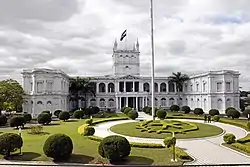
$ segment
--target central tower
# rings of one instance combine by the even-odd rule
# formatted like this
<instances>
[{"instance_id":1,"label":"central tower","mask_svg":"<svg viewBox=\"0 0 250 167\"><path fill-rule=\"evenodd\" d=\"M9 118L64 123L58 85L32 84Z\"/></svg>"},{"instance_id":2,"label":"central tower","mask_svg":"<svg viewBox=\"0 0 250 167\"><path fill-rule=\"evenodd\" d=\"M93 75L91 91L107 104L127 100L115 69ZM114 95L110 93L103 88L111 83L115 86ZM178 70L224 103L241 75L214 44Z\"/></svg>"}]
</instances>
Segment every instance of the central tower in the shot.
<instances>
[{"instance_id":1,"label":"central tower","mask_svg":"<svg viewBox=\"0 0 250 167\"><path fill-rule=\"evenodd\" d=\"M112 54L113 60L113 75L116 76L123 76L128 75L139 76L140 74L140 60L139 58L140 54L139 49L139 45L138 38L136 42L137 43L133 43L128 46L127 47L127 42L126 40L119 43L119 46L118 44L116 40L115 39L113 50L113 56Z\"/></svg>"}]
</instances>

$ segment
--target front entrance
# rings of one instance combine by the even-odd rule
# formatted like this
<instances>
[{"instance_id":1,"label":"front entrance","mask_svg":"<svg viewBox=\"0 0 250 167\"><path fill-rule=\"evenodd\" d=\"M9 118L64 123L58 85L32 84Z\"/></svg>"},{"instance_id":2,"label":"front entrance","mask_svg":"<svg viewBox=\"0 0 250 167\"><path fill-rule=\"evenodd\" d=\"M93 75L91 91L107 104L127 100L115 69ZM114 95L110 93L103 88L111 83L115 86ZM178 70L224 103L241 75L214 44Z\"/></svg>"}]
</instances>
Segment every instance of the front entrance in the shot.
<instances>
[{"instance_id":1,"label":"front entrance","mask_svg":"<svg viewBox=\"0 0 250 167\"><path fill-rule=\"evenodd\" d=\"M141 108L141 102L142 104L141 100L140 102L141 98L131 97L121 97L121 106L122 108L127 106L135 109L138 108L137 109ZM137 99L137 103L136 102ZM136 106L137 104L137 107Z\"/></svg>"}]
</instances>

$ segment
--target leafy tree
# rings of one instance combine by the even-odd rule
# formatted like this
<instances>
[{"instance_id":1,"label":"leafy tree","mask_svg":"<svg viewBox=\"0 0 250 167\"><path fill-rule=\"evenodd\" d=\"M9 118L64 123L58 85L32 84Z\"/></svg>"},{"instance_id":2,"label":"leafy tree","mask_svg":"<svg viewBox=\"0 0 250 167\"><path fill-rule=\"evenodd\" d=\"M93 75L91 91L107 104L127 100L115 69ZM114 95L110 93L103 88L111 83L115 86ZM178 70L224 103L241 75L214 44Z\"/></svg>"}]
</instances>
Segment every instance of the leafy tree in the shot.
<instances>
[{"instance_id":1,"label":"leafy tree","mask_svg":"<svg viewBox=\"0 0 250 167\"><path fill-rule=\"evenodd\" d=\"M13 110L17 111L21 111L22 109L23 99L24 91L22 87L16 80L9 79L7 80L0 81L0 110L13 111Z\"/></svg>"},{"instance_id":2,"label":"leafy tree","mask_svg":"<svg viewBox=\"0 0 250 167\"><path fill-rule=\"evenodd\" d=\"M179 102L180 96L180 92L184 91L183 90L183 85L188 79L189 81L189 79L188 75L184 74L180 73L182 72L178 72L176 73L172 73L172 76L168 77L170 78L170 82L172 82L176 84L176 89L178 97L177 105L178 104L180 106Z\"/></svg>"},{"instance_id":3,"label":"leafy tree","mask_svg":"<svg viewBox=\"0 0 250 167\"><path fill-rule=\"evenodd\" d=\"M79 92L83 92L82 93L85 97L85 107L87 107L87 95L90 94L95 97L96 93L94 86L94 83L90 82L90 79L92 78L87 78L78 77L74 78L70 78L70 85L69 90L73 97L77 102L77 108L79 108L78 103L78 102L82 97L79 96Z\"/></svg>"}]
</instances>

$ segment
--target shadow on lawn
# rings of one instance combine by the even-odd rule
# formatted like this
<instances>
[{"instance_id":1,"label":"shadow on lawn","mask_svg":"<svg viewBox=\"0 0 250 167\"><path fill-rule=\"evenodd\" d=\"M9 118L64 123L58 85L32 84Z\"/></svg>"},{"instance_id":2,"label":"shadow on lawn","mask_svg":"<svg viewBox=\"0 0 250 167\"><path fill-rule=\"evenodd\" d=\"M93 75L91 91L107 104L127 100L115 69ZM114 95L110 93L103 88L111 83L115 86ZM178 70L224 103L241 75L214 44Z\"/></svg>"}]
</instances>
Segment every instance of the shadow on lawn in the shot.
<instances>
[{"instance_id":1,"label":"shadow on lawn","mask_svg":"<svg viewBox=\"0 0 250 167\"><path fill-rule=\"evenodd\" d=\"M22 155L17 154L13 154L10 158L12 160L28 161L30 161L41 156L41 154L32 152L22 152Z\"/></svg>"},{"instance_id":2,"label":"shadow on lawn","mask_svg":"<svg viewBox=\"0 0 250 167\"><path fill-rule=\"evenodd\" d=\"M71 159L65 160L65 162L70 163L80 163L87 164L95 158L88 156L80 154L72 154L70 158ZM56 163L61 163L64 161L59 161L61 162L53 161Z\"/></svg>"},{"instance_id":3,"label":"shadow on lawn","mask_svg":"<svg viewBox=\"0 0 250 167\"><path fill-rule=\"evenodd\" d=\"M136 156L129 156L129 157L124 160L124 161L117 163L113 163L111 164L118 165L149 165L153 164L154 160L151 159L146 157Z\"/></svg>"}]
</instances>

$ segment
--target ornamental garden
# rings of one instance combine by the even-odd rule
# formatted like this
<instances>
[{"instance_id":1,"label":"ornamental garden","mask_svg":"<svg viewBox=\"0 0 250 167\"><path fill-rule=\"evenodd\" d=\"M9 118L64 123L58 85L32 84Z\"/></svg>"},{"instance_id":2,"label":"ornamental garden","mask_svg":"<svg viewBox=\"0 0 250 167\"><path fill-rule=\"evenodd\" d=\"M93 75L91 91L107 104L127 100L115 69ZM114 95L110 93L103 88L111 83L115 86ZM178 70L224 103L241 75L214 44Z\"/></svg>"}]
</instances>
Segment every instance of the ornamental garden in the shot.
<instances>
[{"instance_id":1,"label":"ornamental garden","mask_svg":"<svg viewBox=\"0 0 250 167\"><path fill-rule=\"evenodd\" d=\"M176 162L171 162L173 151L173 147L178 139L187 139L216 136L221 134L224 131L218 127L208 123L198 123L190 121L192 120L204 120L205 114L201 108L196 108L192 112L188 106L184 106L181 108L176 105L172 105L168 111L161 108L156 109L156 120L138 120L138 113L131 108L127 107L123 108L120 112L114 113L110 111L102 111L97 107L89 108L68 112L57 110L52 113L51 111L42 111L37 119L33 119L30 114L14 114L8 113L0 115L0 133L0 150L1 158L12 160L31 161L50 161L74 163L97 164L128 164L167 165L165 164L179 165L193 160L185 151L180 148L176 147L175 151L178 161ZM134 143L119 135L115 135L102 138L95 136L95 126L102 123L111 121L128 120L135 120L130 122L121 124L114 125L110 130L118 134L135 137L163 139L164 144L144 143ZM249 130L250 124L246 119L239 119L240 115L245 116L250 113L247 110L242 113L233 108L227 108L225 116L221 115L217 109L210 109L209 114L211 121L218 121L222 123L231 124ZM250 135L236 141L234 134L224 134L224 145L246 154L250 154ZM145 107L142 112L151 116L151 107ZM21 134L18 128L22 129Z\"/></svg>"}]
</instances>

